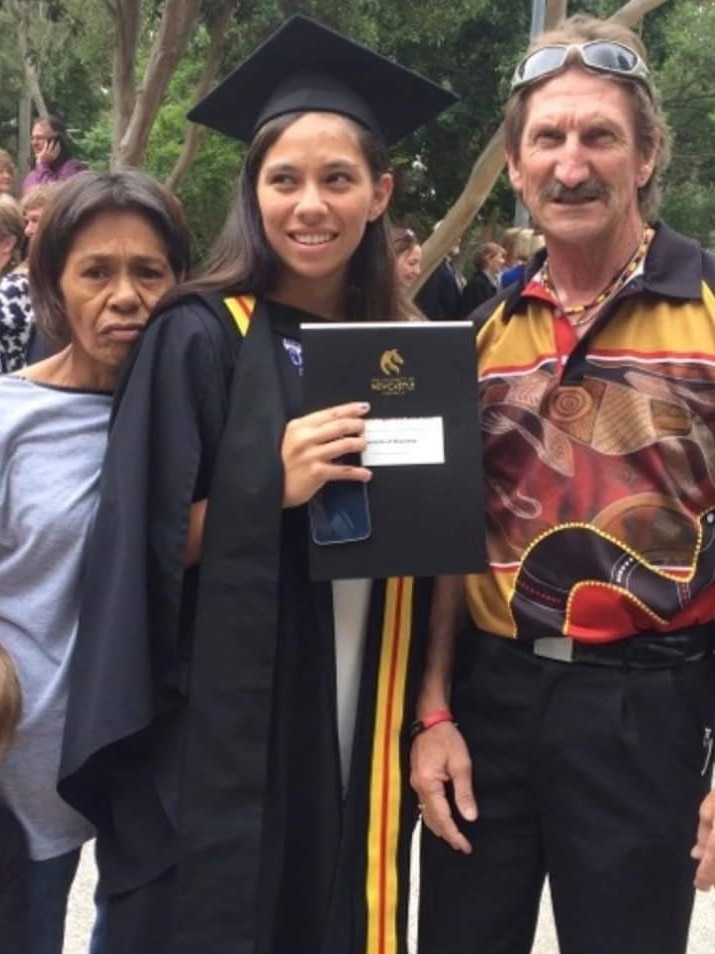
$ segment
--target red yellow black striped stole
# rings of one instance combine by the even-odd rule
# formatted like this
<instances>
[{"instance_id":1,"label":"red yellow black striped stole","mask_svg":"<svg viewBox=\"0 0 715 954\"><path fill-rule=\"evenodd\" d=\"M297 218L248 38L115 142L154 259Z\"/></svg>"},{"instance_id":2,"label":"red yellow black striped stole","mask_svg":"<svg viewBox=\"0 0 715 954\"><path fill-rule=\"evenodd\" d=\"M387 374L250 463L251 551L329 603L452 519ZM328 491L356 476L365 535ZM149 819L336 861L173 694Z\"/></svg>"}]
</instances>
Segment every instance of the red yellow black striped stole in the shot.
<instances>
[{"instance_id":1,"label":"red yellow black striped stole","mask_svg":"<svg viewBox=\"0 0 715 954\"><path fill-rule=\"evenodd\" d=\"M240 296L228 297L224 299L224 303L231 314L238 330L242 337L246 336L256 305L256 298L252 295L242 295Z\"/></svg>"},{"instance_id":2,"label":"red yellow black striped stole","mask_svg":"<svg viewBox=\"0 0 715 954\"><path fill-rule=\"evenodd\" d=\"M398 853L404 780L401 759L401 743L405 714L409 657L411 644L414 582L412 578L392 578L386 582L382 637L377 676L376 709L369 770L369 815L367 841L366 897L367 909L367 954L399 954L400 928L398 924L398 908L402 878L407 881L407 873L398 871ZM246 336L255 310L256 300L251 294L223 299L240 334Z\"/></svg>"},{"instance_id":3,"label":"red yellow black striped stole","mask_svg":"<svg viewBox=\"0 0 715 954\"><path fill-rule=\"evenodd\" d=\"M367 912L367 954L398 954L398 928L397 917L400 877L407 873L398 871L398 839L402 806L401 797L403 786L400 746L403 726L412 622L412 609L414 582L412 578L393 578L386 582L385 606L376 700L376 713L370 770L369 817L366 888Z\"/></svg>"}]
</instances>

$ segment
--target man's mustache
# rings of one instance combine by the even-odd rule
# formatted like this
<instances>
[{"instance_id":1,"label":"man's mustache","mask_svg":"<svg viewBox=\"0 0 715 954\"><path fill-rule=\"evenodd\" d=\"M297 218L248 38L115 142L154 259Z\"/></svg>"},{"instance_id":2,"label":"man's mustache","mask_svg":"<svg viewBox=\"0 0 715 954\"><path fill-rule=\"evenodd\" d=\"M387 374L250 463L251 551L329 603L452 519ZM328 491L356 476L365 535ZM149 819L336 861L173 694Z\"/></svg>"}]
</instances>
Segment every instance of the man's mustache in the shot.
<instances>
[{"instance_id":1,"label":"man's mustache","mask_svg":"<svg viewBox=\"0 0 715 954\"><path fill-rule=\"evenodd\" d=\"M553 181L545 186L541 192L542 201L552 201L566 204L607 198L610 191L606 185L597 180L586 180L573 187L568 187L557 181Z\"/></svg>"}]
</instances>

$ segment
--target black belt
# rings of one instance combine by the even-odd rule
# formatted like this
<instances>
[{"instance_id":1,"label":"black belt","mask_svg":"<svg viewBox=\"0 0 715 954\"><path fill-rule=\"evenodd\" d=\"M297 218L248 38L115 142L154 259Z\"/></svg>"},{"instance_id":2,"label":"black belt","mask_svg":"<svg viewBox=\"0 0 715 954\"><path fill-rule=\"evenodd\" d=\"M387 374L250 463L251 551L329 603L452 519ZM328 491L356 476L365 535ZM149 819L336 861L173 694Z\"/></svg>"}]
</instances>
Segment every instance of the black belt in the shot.
<instances>
[{"instance_id":1,"label":"black belt","mask_svg":"<svg viewBox=\"0 0 715 954\"><path fill-rule=\"evenodd\" d=\"M712 624L704 624L688 630L669 633L643 633L608 643L586 643L567 637L546 637L533 640L518 639L510 641L513 646L534 655L566 663L579 663L617 668L649 669L674 667L686 663L701 661L715 652L715 630Z\"/></svg>"}]
</instances>

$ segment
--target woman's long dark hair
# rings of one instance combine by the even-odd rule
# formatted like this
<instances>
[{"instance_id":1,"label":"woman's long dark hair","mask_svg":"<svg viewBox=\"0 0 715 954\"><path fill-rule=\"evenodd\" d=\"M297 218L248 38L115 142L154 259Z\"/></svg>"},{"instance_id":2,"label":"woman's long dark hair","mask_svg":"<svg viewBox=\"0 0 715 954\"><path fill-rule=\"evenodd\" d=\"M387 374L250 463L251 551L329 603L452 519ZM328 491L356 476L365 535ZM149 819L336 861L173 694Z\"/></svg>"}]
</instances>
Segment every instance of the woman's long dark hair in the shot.
<instances>
[{"instance_id":1,"label":"woman's long dark hair","mask_svg":"<svg viewBox=\"0 0 715 954\"><path fill-rule=\"evenodd\" d=\"M295 113L275 118L263 126L254 139L246 156L238 184L237 195L223 228L201 272L193 279L170 291L161 304L162 309L194 292L224 291L228 294L254 294L259 297L274 290L278 285L282 264L266 238L257 197L257 183L265 155L286 129L305 113ZM407 317L405 304L398 290L386 215L382 214L376 221L368 223L362 240L350 261L344 319L354 321L401 319ZM370 131L346 118L357 132L361 148L375 183L388 168L386 150Z\"/></svg>"},{"instance_id":2,"label":"woman's long dark hair","mask_svg":"<svg viewBox=\"0 0 715 954\"><path fill-rule=\"evenodd\" d=\"M59 144L60 150L58 155L54 162L54 166L60 166L73 155L64 123L58 117L51 115L39 116L35 119L35 124L42 122L46 123Z\"/></svg>"}]
</instances>

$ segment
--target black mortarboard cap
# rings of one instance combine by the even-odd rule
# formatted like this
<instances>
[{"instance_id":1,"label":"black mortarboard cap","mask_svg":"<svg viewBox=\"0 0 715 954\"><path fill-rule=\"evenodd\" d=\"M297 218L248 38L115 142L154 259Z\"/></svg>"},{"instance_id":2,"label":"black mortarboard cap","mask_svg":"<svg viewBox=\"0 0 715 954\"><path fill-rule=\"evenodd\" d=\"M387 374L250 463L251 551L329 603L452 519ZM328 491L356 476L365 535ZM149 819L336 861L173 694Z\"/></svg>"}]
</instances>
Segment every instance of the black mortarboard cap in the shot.
<instances>
[{"instance_id":1,"label":"black mortarboard cap","mask_svg":"<svg viewBox=\"0 0 715 954\"><path fill-rule=\"evenodd\" d=\"M314 111L333 112L350 117L378 134L387 145L392 145L454 103L458 97L438 85L307 17L296 15L289 19L223 81L188 113L188 119L248 143L264 123L278 116L293 112Z\"/></svg>"}]
</instances>

